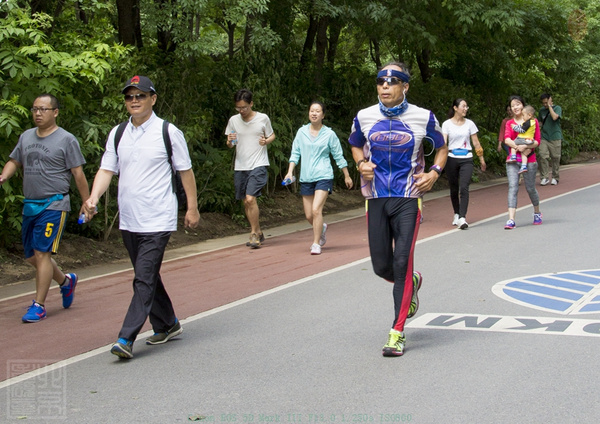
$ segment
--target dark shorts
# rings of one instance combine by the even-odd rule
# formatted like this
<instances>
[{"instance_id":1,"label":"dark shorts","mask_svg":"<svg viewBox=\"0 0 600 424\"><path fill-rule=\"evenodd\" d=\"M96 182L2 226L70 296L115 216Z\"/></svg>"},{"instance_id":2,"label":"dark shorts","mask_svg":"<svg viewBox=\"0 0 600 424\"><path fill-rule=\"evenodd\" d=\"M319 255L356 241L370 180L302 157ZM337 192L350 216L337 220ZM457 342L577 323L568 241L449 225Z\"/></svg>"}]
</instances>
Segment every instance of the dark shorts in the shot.
<instances>
[{"instance_id":1,"label":"dark shorts","mask_svg":"<svg viewBox=\"0 0 600 424\"><path fill-rule=\"evenodd\" d=\"M333 186L333 180L320 180L315 182L301 183L300 194L304 196L313 196L316 190L321 190L326 191L331 194Z\"/></svg>"},{"instance_id":2,"label":"dark shorts","mask_svg":"<svg viewBox=\"0 0 600 424\"><path fill-rule=\"evenodd\" d=\"M255 197L260 197L262 188L268 183L268 174L266 165L261 167L258 167L250 171L235 171L234 176L235 194L237 200L243 200L248 195Z\"/></svg>"},{"instance_id":3,"label":"dark shorts","mask_svg":"<svg viewBox=\"0 0 600 424\"><path fill-rule=\"evenodd\" d=\"M24 248L25 258L29 258L34 256L34 250L41 252L50 252L54 254L58 251L59 245L66 223L68 212L63 211L46 210L35 216L23 216L22 231L22 240Z\"/></svg>"}]
</instances>

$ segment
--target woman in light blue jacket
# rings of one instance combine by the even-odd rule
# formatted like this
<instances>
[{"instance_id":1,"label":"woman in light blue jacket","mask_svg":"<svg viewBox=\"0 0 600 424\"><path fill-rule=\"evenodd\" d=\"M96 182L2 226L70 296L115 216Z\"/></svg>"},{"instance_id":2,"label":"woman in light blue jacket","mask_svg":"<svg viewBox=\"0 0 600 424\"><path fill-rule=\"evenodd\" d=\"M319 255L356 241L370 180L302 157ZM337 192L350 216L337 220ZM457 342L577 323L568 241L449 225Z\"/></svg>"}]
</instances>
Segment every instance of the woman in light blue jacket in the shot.
<instances>
[{"instance_id":1,"label":"woman in light blue jacket","mask_svg":"<svg viewBox=\"0 0 600 424\"><path fill-rule=\"evenodd\" d=\"M303 197L303 205L306 218L313 227L313 242L310 249L311 255L320 255L322 246L326 243L327 224L323 222L323 208L327 199L333 188L333 170L329 156L332 155L338 167L342 169L345 179L345 183L348 189L352 188L353 182L349 174L339 139L333 130L322 123L326 109L322 103L315 101L309 107L309 118L310 122L299 129L293 142L288 171L284 179L292 179L295 167L302 157L300 177L301 188L300 192Z\"/></svg>"}]
</instances>

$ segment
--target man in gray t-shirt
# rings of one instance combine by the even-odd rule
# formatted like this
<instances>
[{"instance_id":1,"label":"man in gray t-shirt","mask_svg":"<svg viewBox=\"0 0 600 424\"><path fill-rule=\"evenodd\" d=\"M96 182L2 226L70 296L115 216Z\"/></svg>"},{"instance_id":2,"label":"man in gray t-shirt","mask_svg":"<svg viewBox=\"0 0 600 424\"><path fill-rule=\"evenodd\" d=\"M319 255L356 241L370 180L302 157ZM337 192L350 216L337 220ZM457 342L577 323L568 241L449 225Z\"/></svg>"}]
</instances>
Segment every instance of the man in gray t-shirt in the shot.
<instances>
[{"instance_id":1,"label":"man in gray t-shirt","mask_svg":"<svg viewBox=\"0 0 600 424\"><path fill-rule=\"evenodd\" d=\"M77 274L63 274L51 256L57 252L70 207L69 189L72 175L82 198L85 202L89 196L89 186L82 168L85 161L81 153L78 141L72 134L57 126L56 121L59 111L58 99L50 94L41 94L34 102L31 110L36 128L29 129L23 133L0 175L0 184L12 177L19 168L23 168L23 187L25 202L23 211L22 238L27 262L36 268L36 297L23 318L22 322L37 322L46 317L45 300L53 278L60 285L64 308L69 308L73 300L77 279Z\"/></svg>"}]
</instances>

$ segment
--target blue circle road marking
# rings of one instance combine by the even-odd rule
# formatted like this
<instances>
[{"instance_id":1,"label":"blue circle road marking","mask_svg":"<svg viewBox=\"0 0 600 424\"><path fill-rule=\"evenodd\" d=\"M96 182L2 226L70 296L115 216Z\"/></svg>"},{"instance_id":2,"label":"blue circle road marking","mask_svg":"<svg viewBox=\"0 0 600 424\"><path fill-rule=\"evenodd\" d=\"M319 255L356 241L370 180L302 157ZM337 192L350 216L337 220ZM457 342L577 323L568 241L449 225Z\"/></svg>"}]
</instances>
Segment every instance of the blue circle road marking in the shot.
<instances>
[{"instance_id":1,"label":"blue circle road marking","mask_svg":"<svg viewBox=\"0 0 600 424\"><path fill-rule=\"evenodd\" d=\"M600 270L586 270L584 271L573 271L558 273L543 274L507 280L496 284L492 287L492 292L502 299L528 307L563 314L575 314L596 313L600 312Z\"/></svg>"}]
</instances>

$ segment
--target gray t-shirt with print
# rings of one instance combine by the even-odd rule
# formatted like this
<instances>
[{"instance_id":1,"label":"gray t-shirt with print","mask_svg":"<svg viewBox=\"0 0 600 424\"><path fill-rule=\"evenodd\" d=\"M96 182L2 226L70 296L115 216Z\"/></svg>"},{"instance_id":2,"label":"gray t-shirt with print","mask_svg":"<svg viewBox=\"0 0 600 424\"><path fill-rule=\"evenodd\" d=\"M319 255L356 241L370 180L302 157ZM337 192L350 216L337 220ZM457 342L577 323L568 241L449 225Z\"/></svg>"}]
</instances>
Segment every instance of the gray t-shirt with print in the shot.
<instances>
[{"instance_id":1,"label":"gray t-shirt with print","mask_svg":"<svg viewBox=\"0 0 600 424\"><path fill-rule=\"evenodd\" d=\"M59 127L56 131L45 137L39 137L36 132L37 127L25 131L20 137L17 145L10 155L10 158L22 163L24 173L23 188L25 199L45 199L57 194L65 195L64 199L53 202L47 209L49 210L70 211L70 200L68 194L72 175L71 169L85 164L85 160L82 155L78 141L72 134Z\"/></svg>"}]
</instances>

